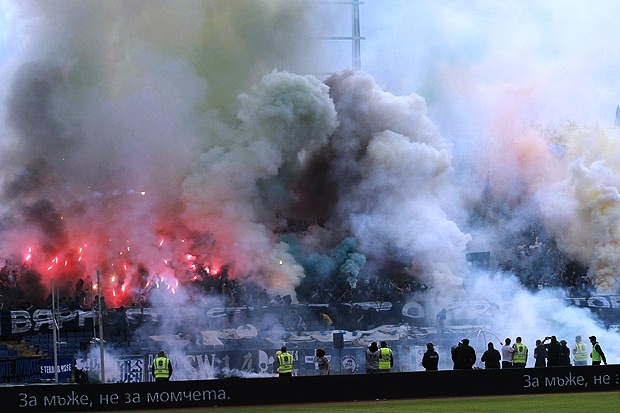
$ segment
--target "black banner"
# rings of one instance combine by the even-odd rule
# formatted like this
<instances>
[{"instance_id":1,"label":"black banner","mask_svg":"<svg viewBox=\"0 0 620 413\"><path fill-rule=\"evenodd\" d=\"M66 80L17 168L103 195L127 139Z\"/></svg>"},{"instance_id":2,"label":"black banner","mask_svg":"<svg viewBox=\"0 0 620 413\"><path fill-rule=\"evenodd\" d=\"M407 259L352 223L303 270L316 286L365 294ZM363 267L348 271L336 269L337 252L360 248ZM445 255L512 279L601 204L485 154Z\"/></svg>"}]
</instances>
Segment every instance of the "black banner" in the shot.
<instances>
[{"instance_id":1,"label":"black banner","mask_svg":"<svg viewBox=\"0 0 620 413\"><path fill-rule=\"evenodd\" d=\"M197 381L108 384L90 384L19 386L0 386L0 397L6 410L14 412L59 412L137 410L248 405L327 402L359 400L422 398L434 397L500 395L615 391L620 390L620 365L492 370L443 371L406 373L364 374L278 378L238 378Z\"/></svg>"},{"instance_id":2,"label":"black banner","mask_svg":"<svg viewBox=\"0 0 620 413\"><path fill-rule=\"evenodd\" d=\"M315 316L319 311L329 313L340 328L346 330L359 330L369 326L360 325L356 320L364 320L371 325L393 324L404 323L417 326L434 325L436 315L424 301L413 300L403 303L381 302L365 302L330 304L293 305L289 307L309 317ZM34 310L0 310L0 340L51 331L53 321L51 309L38 309ZM617 325L620 318L620 295L601 295L585 297L567 297L563 299L568 305L588 308L597 314L606 326ZM123 325L135 328L143 324L158 323L166 314L163 308L130 308L121 310L109 310L104 318L107 324L118 322ZM59 313L59 322L63 331L92 331L96 314L90 310L64 310ZM458 314L465 314L468 319L456 319L453 321L465 323L483 319L488 316L488 312L498 306L486 299L479 299L455 303L453 319ZM206 313L205 318L218 319L237 314L272 311L275 318L284 313L277 304L260 308L248 307L212 307ZM279 320L282 325L287 325L287 320L283 319Z\"/></svg>"}]
</instances>

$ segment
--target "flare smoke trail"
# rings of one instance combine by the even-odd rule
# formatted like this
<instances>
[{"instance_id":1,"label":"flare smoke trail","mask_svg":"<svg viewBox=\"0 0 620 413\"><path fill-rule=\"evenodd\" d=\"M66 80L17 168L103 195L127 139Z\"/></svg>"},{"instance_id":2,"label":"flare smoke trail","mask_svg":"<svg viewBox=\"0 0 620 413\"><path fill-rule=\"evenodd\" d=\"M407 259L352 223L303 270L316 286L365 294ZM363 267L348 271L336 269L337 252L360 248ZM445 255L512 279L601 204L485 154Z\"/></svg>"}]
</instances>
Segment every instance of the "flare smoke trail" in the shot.
<instances>
[{"instance_id":1,"label":"flare smoke trail","mask_svg":"<svg viewBox=\"0 0 620 413\"><path fill-rule=\"evenodd\" d=\"M213 298L196 299L183 288L200 267L212 273L226 270L238 283L252 282L274 295L298 297L298 288L305 282L346 283L355 289L361 276L387 278L392 270L429 287L425 295L434 310L483 297L496 304L490 327L501 335L522 335L527 342L552 334L567 338L596 334L612 352L619 336L606 330L584 310L564 306L560 291L527 292L518 276L527 272L560 273L572 265L584 266L598 293L618 294L620 267L620 172L617 161L620 150L616 130L580 127L578 121L593 122L584 114L600 100L605 79L597 78L595 92L582 100L567 96L566 87L592 76L587 67L599 58L577 47L584 62L568 61L563 53L564 39L552 51L538 25L556 15L551 28L573 30L571 8L561 9L555 2L536 6L540 21L528 20L529 35L510 34L502 47L489 32L513 25L510 6L522 14L529 10L518 2L504 2L506 9L483 3L426 4L406 1L365 2L361 9L368 40L363 49L363 72L350 71L343 65L326 79L318 75L331 59L327 43L316 40L334 19L319 2L282 0L194 1L33 1L5 2L0 34L2 121L0 255L30 268L28 280L36 287L27 299L42 306L52 278L65 287L100 270L105 279L102 292L113 305L128 305L133 297L151 292L151 304L175 309L174 316L162 329L173 330L183 317L196 317ZM490 273L471 268L465 258L467 252L490 251L497 265L520 261L525 267ZM297 221L303 230L281 235ZM558 67L571 69L558 82ZM583 44L589 41L589 25L584 25ZM415 25L398 23L401 18L415 19ZM425 29L439 31L435 37L423 35ZM591 71L603 77L604 69Z\"/></svg>"}]
</instances>

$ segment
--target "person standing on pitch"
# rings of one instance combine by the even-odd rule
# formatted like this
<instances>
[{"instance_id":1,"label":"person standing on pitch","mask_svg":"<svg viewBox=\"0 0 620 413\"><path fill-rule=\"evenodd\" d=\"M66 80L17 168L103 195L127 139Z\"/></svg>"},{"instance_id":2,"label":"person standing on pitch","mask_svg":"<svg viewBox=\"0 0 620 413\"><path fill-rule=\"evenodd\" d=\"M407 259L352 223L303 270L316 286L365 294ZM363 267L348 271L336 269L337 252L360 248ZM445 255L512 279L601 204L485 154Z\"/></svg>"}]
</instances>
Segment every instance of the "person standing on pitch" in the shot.
<instances>
[{"instance_id":1,"label":"person standing on pitch","mask_svg":"<svg viewBox=\"0 0 620 413\"><path fill-rule=\"evenodd\" d=\"M317 364L320 376L326 376L330 374L330 370L331 368L329 360L327 359L325 350L321 348L316 350L315 361Z\"/></svg>"},{"instance_id":2,"label":"person standing on pitch","mask_svg":"<svg viewBox=\"0 0 620 413\"><path fill-rule=\"evenodd\" d=\"M431 371L438 370L439 354L435 351L433 343L426 343L427 349L423 356L422 362L422 366L427 370L425 371Z\"/></svg>"},{"instance_id":3,"label":"person standing on pitch","mask_svg":"<svg viewBox=\"0 0 620 413\"><path fill-rule=\"evenodd\" d=\"M501 349L502 353L502 363L501 367L505 369L506 368L512 368L513 366L513 358L514 348L510 345L511 341L511 339L510 338L506 338L504 343Z\"/></svg>"},{"instance_id":4,"label":"person standing on pitch","mask_svg":"<svg viewBox=\"0 0 620 413\"><path fill-rule=\"evenodd\" d=\"M513 368L525 368L527 362L528 356L528 349L526 345L522 343L522 339L519 335L515 340L513 357Z\"/></svg>"},{"instance_id":5,"label":"person standing on pitch","mask_svg":"<svg viewBox=\"0 0 620 413\"><path fill-rule=\"evenodd\" d=\"M388 347L386 342L382 340L381 344L379 360L379 372L382 373L390 372L394 362L393 358L393 354L392 350Z\"/></svg>"},{"instance_id":6,"label":"person standing on pitch","mask_svg":"<svg viewBox=\"0 0 620 413\"><path fill-rule=\"evenodd\" d=\"M547 350L547 367L553 367L560 366L560 362L562 347L555 335L551 336L546 336L542 342L545 346ZM550 342L546 344L544 342L550 339Z\"/></svg>"},{"instance_id":7,"label":"person standing on pitch","mask_svg":"<svg viewBox=\"0 0 620 413\"><path fill-rule=\"evenodd\" d=\"M575 366L583 366L587 365L588 355L587 351L586 344L582 342L582 339L580 335L575 336L575 345L573 349L573 361Z\"/></svg>"},{"instance_id":8,"label":"person standing on pitch","mask_svg":"<svg viewBox=\"0 0 620 413\"><path fill-rule=\"evenodd\" d=\"M485 363L485 369L500 369L500 362L501 356L498 350L495 349L493 343L489 341L488 345L488 349L482 354L481 361Z\"/></svg>"},{"instance_id":9,"label":"person standing on pitch","mask_svg":"<svg viewBox=\"0 0 620 413\"><path fill-rule=\"evenodd\" d=\"M372 342L366 350L366 374L372 374L377 373L379 369L379 358L381 354L376 342Z\"/></svg>"},{"instance_id":10,"label":"person standing on pitch","mask_svg":"<svg viewBox=\"0 0 620 413\"><path fill-rule=\"evenodd\" d=\"M534 350L535 366L533 367L537 368L546 367L547 351L547 349L540 339L536 339L536 346Z\"/></svg>"},{"instance_id":11,"label":"person standing on pitch","mask_svg":"<svg viewBox=\"0 0 620 413\"><path fill-rule=\"evenodd\" d=\"M602 361L606 366L607 364L606 357L602 349L597 341L597 340L596 336L590 336L589 339L592 345L592 351L590 355L592 359L592 365L600 365Z\"/></svg>"},{"instance_id":12,"label":"person standing on pitch","mask_svg":"<svg viewBox=\"0 0 620 413\"><path fill-rule=\"evenodd\" d=\"M461 370L472 369L476 361L476 354L474 349L469 344L469 339L464 338L453 348L451 353L453 362L453 370Z\"/></svg>"},{"instance_id":13,"label":"person standing on pitch","mask_svg":"<svg viewBox=\"0 0 620 413\"><path fill-rule=\"evenodd\" d=\"M292 376L293 364L293 356L288 352L286 346L281 347L280 354L277 355L278 359L278 366L277 370L280 377L288 377Z\"/></svg>"},{"instance_id":14,"label":"person standing on pitch","mask_svg":"<svg viewBox=\"0 0 620 413\"><path fill-rule=\"evenodd\" d=\"M560 366L571 366L570 359L570 349L567 345L567 342L564 340L560 340L561 347L560 360Z\"/></svg>"},{"instance_id":15,"label":"person standing on pitch","mask_svg":"<svg viewBox=\"0 0 620 413\"><path fill-rule=\"evenodd\" d=\"M162 349L154 360L152 366L152 374L156 381L169 381L173 371L172 363L171 363L170 359L165 356L165 353Z\"/></svg>"}]
</instances>

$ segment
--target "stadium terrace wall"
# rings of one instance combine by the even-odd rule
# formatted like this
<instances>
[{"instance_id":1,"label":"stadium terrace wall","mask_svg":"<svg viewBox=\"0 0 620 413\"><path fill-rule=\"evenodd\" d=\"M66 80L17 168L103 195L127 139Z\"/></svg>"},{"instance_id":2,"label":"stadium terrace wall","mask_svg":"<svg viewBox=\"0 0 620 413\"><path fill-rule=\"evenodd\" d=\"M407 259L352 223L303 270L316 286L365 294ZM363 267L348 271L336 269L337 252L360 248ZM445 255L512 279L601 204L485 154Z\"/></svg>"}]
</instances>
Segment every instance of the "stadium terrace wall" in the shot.
<instances>
[{"instance_id":1,"label":"stadium terrace wall","mask_svg":"<svg viewBox=\"0 0 620 413\"><path fill-rule=\"evenodd\" d=\"M435 313L430 310L424 302L412 300L404 303L388 302L371 302L328 304L300 304L287 307L306 315L316 315L322 312L328 312L335 318L336 328L348 330L367 329L354 322L363 314L368 314L373 326L385 324L405 323L416 326L424 326L435 323ZM53 324L52 310L48 309L36 309L32 310L0 310L0 339L10 339L50 331ZM598 295L586 297L564 297L564 301L573 306L587 308L596 314L606 327L620 328L618 321L620 317L620 295ZM110 326L115 324L136 327L145 323L157 322L166 315L164 308L129 308L122 311L110 311L106 317L105 323ZM96 313L90 310L62 310L58 315L63 331L92 331ZM457 319L460 312L476 319L488 318L490 310L494 309L494 304L485 299L481 299L460 303L450 317L455 324L473 321ZM215 320L228 316L246 313L250 315L272 311L276 316L282 313L283 305L271 305L259 308L251 307L213 307L205 313L204 318Z\"/></svg>"},{"instance_id":2,"label":"stadium terrace wall","mask_svg":"<svg viewBox=\"0 0 620 413\"><path fill-rule=\"evenodd\" d=\"M616 391L620 390L620 365L595 366L493 370L448 371L401 373L344 375L279 378L233 378L216 380L115 384L17 385L0 387L0 398L8 412L61 412L100 411L254 405L307 403L364 400L497 395Z\"/></svg>"}]
</instances>

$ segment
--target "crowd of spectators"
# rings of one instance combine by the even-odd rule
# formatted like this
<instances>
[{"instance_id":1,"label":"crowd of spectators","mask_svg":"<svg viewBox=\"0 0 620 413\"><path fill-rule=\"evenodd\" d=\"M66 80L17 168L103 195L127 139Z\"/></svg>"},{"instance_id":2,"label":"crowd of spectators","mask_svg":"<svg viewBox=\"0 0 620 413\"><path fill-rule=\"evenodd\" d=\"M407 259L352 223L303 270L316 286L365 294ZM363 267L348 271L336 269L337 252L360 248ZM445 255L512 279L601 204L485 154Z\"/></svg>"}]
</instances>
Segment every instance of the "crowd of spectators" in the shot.
<instances>
[{"instance_id":1,"label":"crowd of spectators","mask_svg":"<svg viewBox=\"0 0 620 413\"><path fill-rule=\"evenodd\" d=\"M372 314L362 310L354 303L374 303L389 302L396 305L407 302L413 294L426 291L428 287L418 281L403 268L393 265L386 269L385 275L379 276L364 272L360 273L354 285L345 279L305 277L297 288L294 295L270 295L266 289L247 279L241 281L230 276L227 268L223 267L217 275L199 268L187 289L192 300L204 300L213 297L225 307L241 307L288 306L295 302L306 304L325 304L340 310L338 315L330 315L345 320L354 327L373 325ZM516 273L526 287L535 290L553 287L564 287L571 296L590 294L593 290L584 268L568 264L557 274L547 271L535 261L541 258L535 255L536 260L531 259L542 247L537 240L534 248L522 248L525 261L529 260L529 266L519 265L511 263L497 264L503 271ZM37 272L6 259L0 270L0 309L13 309L51 308L51 294L42 299L34 296L37 290L30 282ZM74 283L66 283L60 286L57 304L60 309L91 309L98 299L84 279L80 278ZM121 305L145 307L150 305L148 294L137 294L131 301ZM291 318L294 329L303 329L304 315L294 314ZM320 319L322 314L317 313L315 318Z\"/></svg>"},{"instance_id":2,"label":"crowd of spectators","mask_svg":"<svg viewBox=\"0 0 620 413\"><path fill-rule=\"evenodd\" d=\"M518 277L522 284L531 291L553 288L564 288L569 296L588 296L594 293L595 289L589 277L587 268L568 257L558 249L553 241L541 241L538 237L534 237L533 242L517 245L512 254L508 254L511 258L498 262L497 267L507 273L511 273Z\"/></svg>"}]
</instances>

